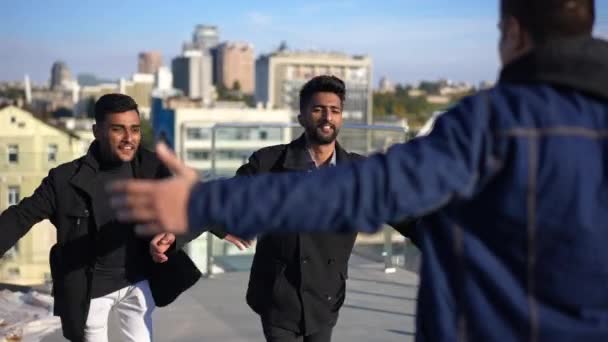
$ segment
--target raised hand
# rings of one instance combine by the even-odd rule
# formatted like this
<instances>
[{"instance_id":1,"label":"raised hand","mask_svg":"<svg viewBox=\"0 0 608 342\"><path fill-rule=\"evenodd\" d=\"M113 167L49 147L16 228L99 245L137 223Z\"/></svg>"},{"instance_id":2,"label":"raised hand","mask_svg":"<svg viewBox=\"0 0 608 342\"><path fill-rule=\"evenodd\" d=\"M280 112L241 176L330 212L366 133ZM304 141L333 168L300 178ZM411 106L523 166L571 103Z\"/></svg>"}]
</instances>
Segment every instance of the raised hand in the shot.
<instances>
[{"instance_id":1,"label":"raised hand","mask_svg":"<svg viewBox=\"0 0 608 342\"><path fill-rule=\"evenodd\" d=\"M164 232L169 232L178 234L185 233L188 228L187 207L191 189L198 179L196 171L183 164L169 149L165 144L159 143L156 148L156 152L160 160L174 173L174 177L164 180L130 180L114 182L110 185L111 199L111 205L117 212L117 216L120 221L138 223L145 233L152 235Z\"/></svg>"}]
</instances>

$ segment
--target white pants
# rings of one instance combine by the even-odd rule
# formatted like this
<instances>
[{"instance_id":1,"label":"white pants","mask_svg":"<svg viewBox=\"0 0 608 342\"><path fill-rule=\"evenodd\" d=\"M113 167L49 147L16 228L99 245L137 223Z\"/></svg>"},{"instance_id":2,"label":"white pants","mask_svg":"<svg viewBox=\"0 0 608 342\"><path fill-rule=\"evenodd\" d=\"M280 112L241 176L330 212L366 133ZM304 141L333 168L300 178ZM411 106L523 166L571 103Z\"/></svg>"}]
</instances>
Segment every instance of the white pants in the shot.
<instances>
[{"instance_id":1,"label":"white pants","mask_svg":"<svg viewBox=\"0 0 608 342\"><path fill-rule=\"evenodd\" d=\"M120 335L121 333L121 341L138 342L152 342L152 313L155 307L148 281L145 280L130 286L126 287L102 297L92 299L90 305L84 333L84 342L108 342L108 327L109 315L111 311L115 311L118 316Z\"/></svg>"}]
</instances>

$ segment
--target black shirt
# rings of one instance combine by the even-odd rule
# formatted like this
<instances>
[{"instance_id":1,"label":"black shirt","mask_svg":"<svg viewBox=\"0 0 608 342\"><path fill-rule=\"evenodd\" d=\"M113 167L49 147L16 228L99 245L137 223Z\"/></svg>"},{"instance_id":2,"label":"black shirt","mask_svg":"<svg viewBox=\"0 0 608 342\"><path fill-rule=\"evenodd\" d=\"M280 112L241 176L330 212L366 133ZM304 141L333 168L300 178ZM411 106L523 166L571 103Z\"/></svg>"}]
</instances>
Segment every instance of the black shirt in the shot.
<instances>
[{"instance_id":1,"label":"black shirt","mask_svg":"<svg viewBox=\"0 0 608 342\"><path fill-rule=\"evenodd\" d=\"M95 210L95 217L99 230L96 237L95 254L96 258L91 293L92 298L98 298L135 283L145 278L145 271L143 259L147 252L142 243L135 234L132 224L124 224L117 221L115 213L109 204L109 200L105 189L107 184L115 180L133 178L133 171L130 163L123 163L109 167L101 167L95 179L95 195L93 199L93 206Z\"/></svg>"}]
</instances>

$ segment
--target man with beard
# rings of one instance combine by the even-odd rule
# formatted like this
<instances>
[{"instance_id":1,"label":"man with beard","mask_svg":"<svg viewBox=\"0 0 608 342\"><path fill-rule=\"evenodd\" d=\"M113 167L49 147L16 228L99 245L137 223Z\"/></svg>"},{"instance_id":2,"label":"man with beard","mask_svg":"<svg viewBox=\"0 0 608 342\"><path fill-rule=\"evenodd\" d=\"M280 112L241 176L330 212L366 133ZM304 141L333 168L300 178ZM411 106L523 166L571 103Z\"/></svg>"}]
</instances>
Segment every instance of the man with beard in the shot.
<instances>
[{"instance_id":1,"label":"man with beard","mask_svg":"<svg viewBox=\"0 0 608 342\"><path fill-rule=\"evenodd\" d=\"M343 234L326 233L306 234L285 234L277 233L260 236L251 270L247 296L248 305L261 316L262 325L267 341L276 342L302 341L307 342L325 342L331 340L332 331L337 321L339 311L345 299L345 281L347 277L348 262L357 234L353 233ZM288 145L269 146L253 153L248 162L237 170L237 176L250 176L262 173L295 172L311 172L316 169L343 164L364 157L345 151L336 140L342 124L342 113L345 96L345 86L343 81L333 76L318 76L306 83L300 91L300 114L297 119L306 132ZM166 253L170 244L151 244L151 252L157 263L168 260ZM389 224L404 236L411 237L412 227L409 221ZM227 239L242 249L249 246L249 241L228 235ZM214 229L213 233L219 236L226 234L219 229ZM173 233L166 233L168 241L174 239Z\"/></svg>"},{"instance_id":2,"label":"man with beard","mask_svg":"<svg viewBox=\"0 0 608 342\"><path fill-rule=\"evenodd\" d=\"M348 262L357 234L307 234L296 233L292 234L267 234L260 237L252 266L247 294L247 303L261 318L263 330L267 341L287 342L291 341L326 342L331 340L332 330L337 321L339 310L344 301ZM345 96L345 86L343 81L333 76L318 76L306 83L300 91L300 113L297 119L306 132L288 145L278 145L264 148L254 153L246 164L237 171L237 176L247 176L267 172L286 172L290 171L311 172L318 168L329 167L363 157L345 151L336 140L342 124L342 113Z\"/></svg>"},{"instance_id":3,"label":"man with beard","mask_svg":"<svg viewBox=\"0 0 608 342\"><path fill-rule=\"evenodd\" d=\"M316 342L329 342L338 317L338 312L344 302L348 263L357 233L341 234L326 233L316 234L279 234L262 235L258 243L251 270L246 302L261 318L264 334L269 342L289 342L293 341ZM333 76L318 76L306 83L300 91L300 114L297 119L306 132L288 145L269 146L253 153L248 162L237 170L237 176L251 176L256 174L272 172L311 172L319 168L328 167L363 158L359 155L345 151L336 140L342 124L342 113L345 96L345 86L343 81ZM166 253L170 244L151 244L151 252L157 263L168 260ZM390 224L402 234L409 237L411 232L410 221ZM248 241L229 235L225 238L242 249L250 246ZM220 236L225 234L219 229L214 229L213 234ZM173 234L166 233L168 241L174 239Z\"/></svg>"},{"instance_id":4,"label":"man with beard","mask_svg":"<svg viewBox=\"0 0 608 342\"><path fill-rule=\"evenodd\" d=\"M18 241L34 224L48 218L57 229L57 244L51 248L50 257L55 314L61 318L64 337L72 341L99 342L108 341L108 318L110 311L116 312L119 319L119 331L122 341L144 342L152 340L152 313L155 307L167 305L200 278L200 273L185 253L178 247L172 252L170 260L162 264L154 264L158 256L149 256L149 245L170 245L169 234L160 234L150 241L136 236L131 223L119 223L108 202L105 188L109 182L124 179L161 179L172 175L154 154L140 147L141 135L141 123L137 104L131 97L121 94L106 94L95 103L95 124L93 128L95 139L85 156L52 169L33 194L0 214L0 257ZM220 234L235 245L233 236ZM178 244L185 242L187 238L181 238Z\"/></svg>"}]
</instances>

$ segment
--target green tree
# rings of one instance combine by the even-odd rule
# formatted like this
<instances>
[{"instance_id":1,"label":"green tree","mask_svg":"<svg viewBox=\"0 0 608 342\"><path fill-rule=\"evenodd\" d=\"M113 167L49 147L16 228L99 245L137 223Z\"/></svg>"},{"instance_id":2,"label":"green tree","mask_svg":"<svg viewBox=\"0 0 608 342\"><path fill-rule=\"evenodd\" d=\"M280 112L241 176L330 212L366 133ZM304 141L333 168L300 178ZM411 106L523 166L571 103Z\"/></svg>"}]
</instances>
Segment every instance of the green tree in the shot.
<instances>
[{"instance_id":1,"label":"green tree","mask_svg":"<svg viewBox=\"0 0 608 342\"><path fill-rule=\"evenodd\" d=\"M236 92L239 92L240 94L241 89L241 85L239 81L237 80L235 80L232 86L232 90Z\"/></svg>"},{"instance_id":2,"label":"green tree","mask_svg":"<svg viewBox=\"0 0 608 342\"><path fill-rule=\"evenodd\" d=\"M21 98L25 98L25 94L24 90L19 88L13 87L8 87L4 89L0 89L0 97L4 97L10 100L15 101L16 101Z\"/></svg>"},{"instance_id":3,"label":"green tree","mask_svg":"<svg viewBox=\"0 0 608 342\"><path fill-rule=\"evenodd\" d=\"M246 94L248 95L244 95L242 100L246 103L248 107L252 107L252 108L256 106L254 95Z\"/></svg>"},{"instance_id":4,"label":"green tree","mask_svg":"<svg viewBox=\"0 0 608 342\"><path fill-rule=\"evenodd\" d=\"M426 91L429 94L436 94L438 93L440 88L440 84L438 82L422 81L420 84L419 89Z\"/></svg>"},{"instance_id":5,"label":"green tree","mask_svg":"<svg viewBox=\"0 0 608 342\"><path fill-rule=\"evenodd\" d=\"M143 119L142 117L141 122L141 145L146 148L150 150L154 150L155 141L153 128L149 120Z\"/></svg>"}]
</instances>

